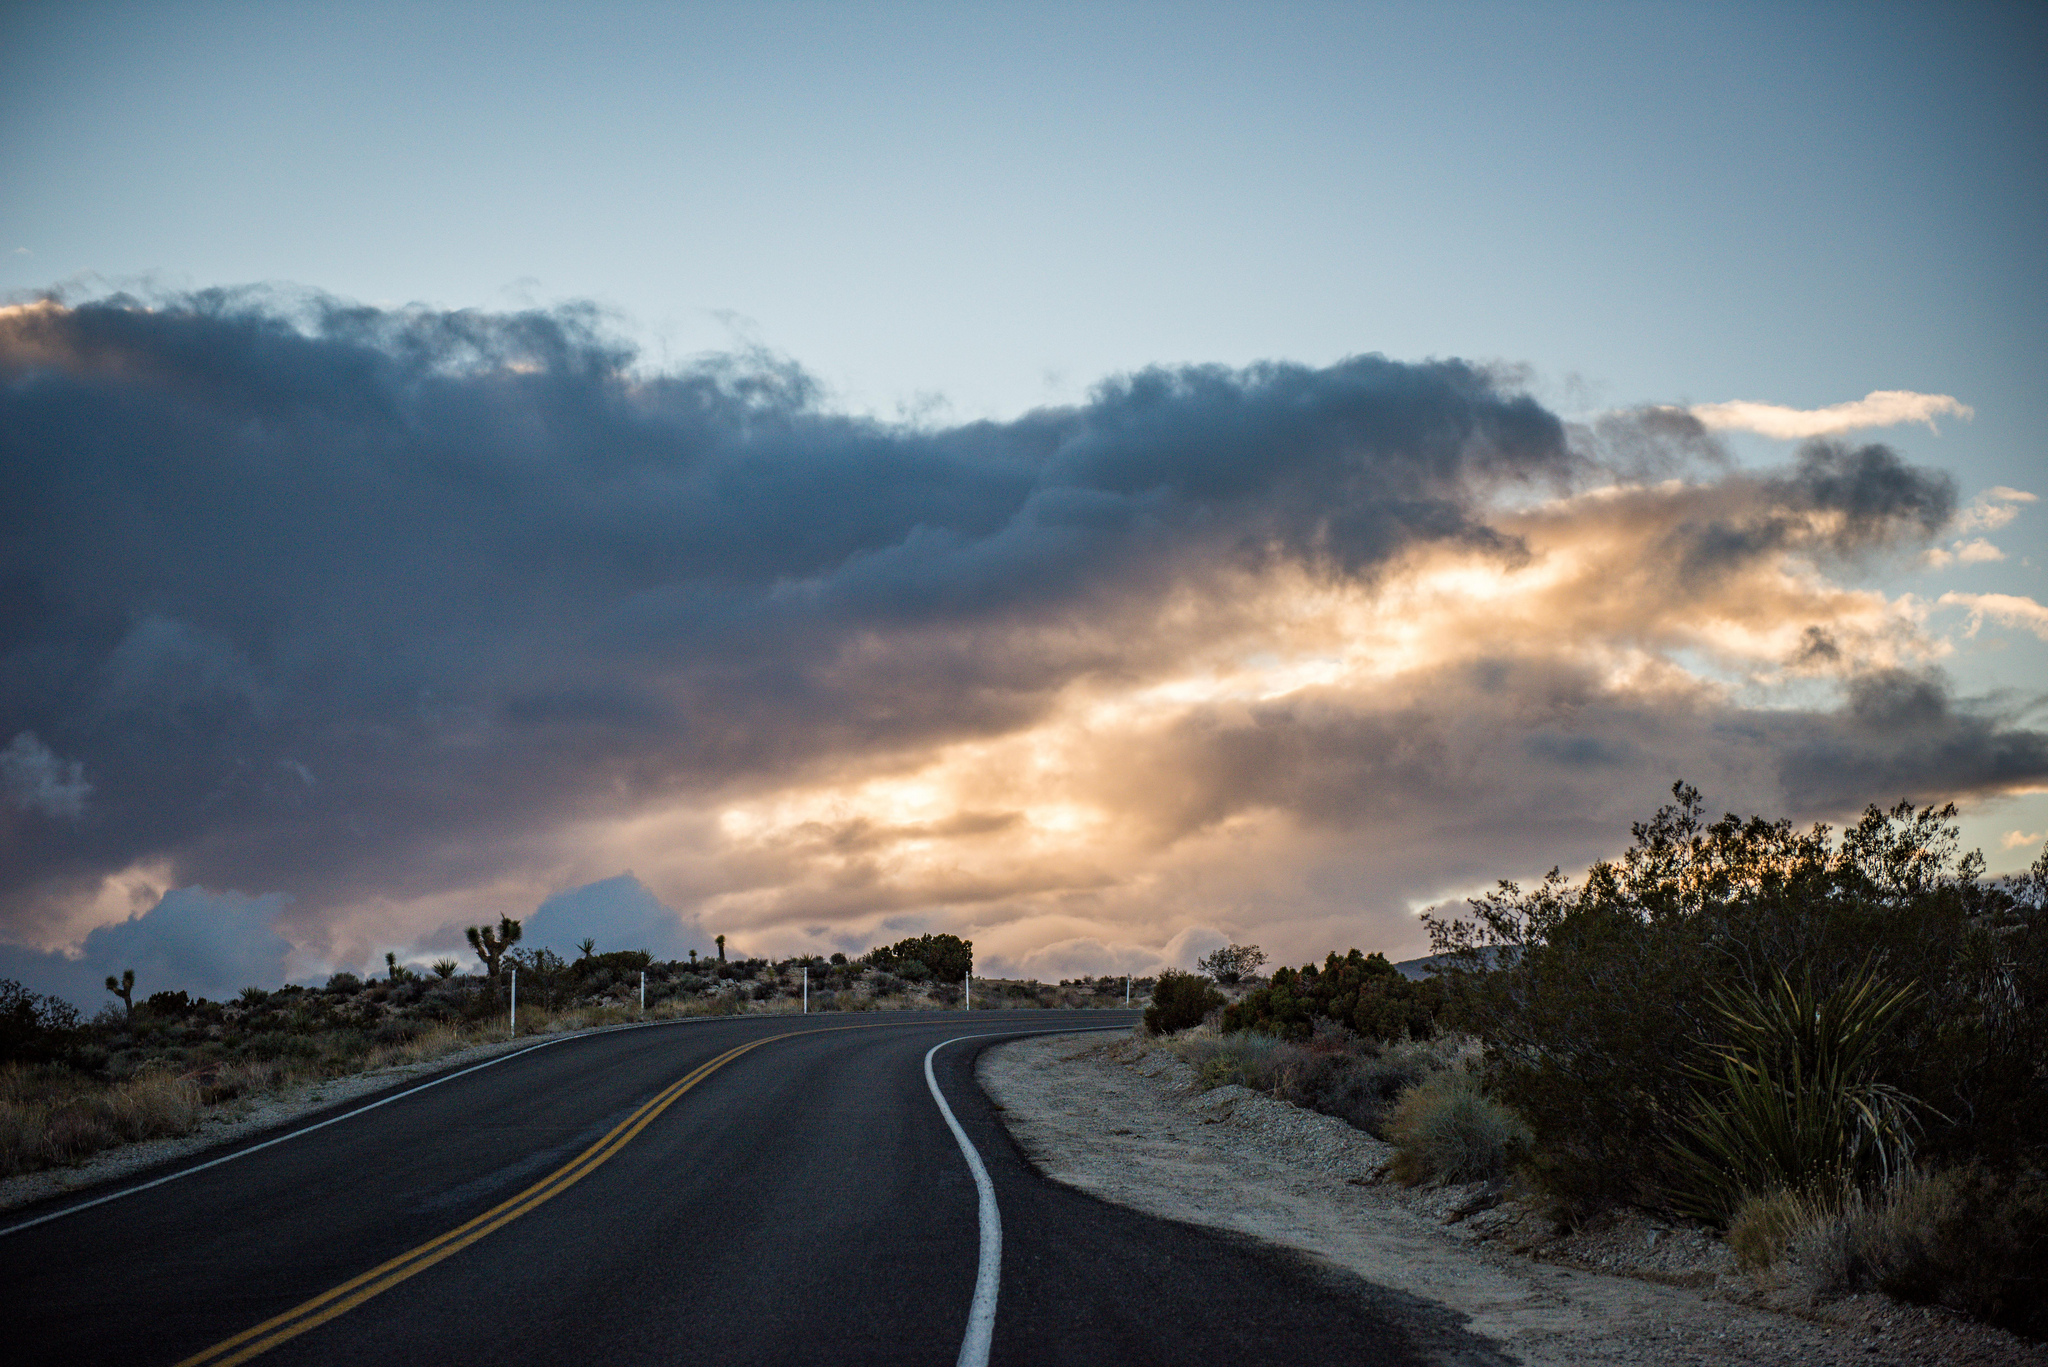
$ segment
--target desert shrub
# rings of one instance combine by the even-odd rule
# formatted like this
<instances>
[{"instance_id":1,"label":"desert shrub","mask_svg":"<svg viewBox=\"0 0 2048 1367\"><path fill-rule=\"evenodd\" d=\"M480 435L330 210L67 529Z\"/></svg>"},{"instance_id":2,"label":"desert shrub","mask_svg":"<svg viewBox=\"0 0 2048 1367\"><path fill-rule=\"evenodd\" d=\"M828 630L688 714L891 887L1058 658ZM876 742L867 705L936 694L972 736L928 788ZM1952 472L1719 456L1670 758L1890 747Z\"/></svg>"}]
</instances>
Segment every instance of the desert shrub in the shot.
<instances>
[{"instance_id":1,"label":"desert shrub","mask_svg":"<svg viewBox=\"0 0 2048 1367\"><path fill-rule=\"evenodd\" d=\"M377 1045L401 1044L424 1032L429 1027L423 1022L409 1019L391 1018L380 1022L371 1033L370 1039Z\"/></svg>"},{"instance_id":2,"label":"desert shrub","mask_svg":"<svg viewBox=\"0 0 2048 1367\"><path fill-rule=\"evenodd\" d=\"M1451 1065L1441 1050L1404 1043L1350 1054L1302 1052L1300 1064L1285 1070L1275 1095L1341 1119L1380 1138L1389 1138L1388 1124L1401 1094Z\"/></svg>"},{"instance_id":3,"label":"desert shrub","mask_svg":"<svg viewBox=\"0 0 2048 1367\"><path fill-rule=\"evenodd\" d=\"M1159 977L1152 991L1152 1004L1144 1011L1143 1022L1147 1032L1155 1035L1170 1033L1200 1024L1209 1011L1225 1005L1225 998L1215 990L1208 978L1168 968Z\"/></svg>"},{"instance_id":4,"label":"desert shrub","mask_svg":"<svg viewBox=\"0 0 2048 1367\"><path fill-rule=\"evenodd\" d=\"M905 977L918 978L910 971L914 966L923 968L923 976L956 983L973 970L973 949L971 941L947 934L928 934L904 939L892 946L875 948L863 958L868 966L888 970Z\"/></svg>"},{"instance_id":5,"label":"desert shrub","mask_svg":"<svg viewBox=\"0 0 2048 1367\"><path fill-rule=\"evenodd\" d=\"M1266 962L1266 954L1257 946L1231 943L1197 960L1197 970L1214 976L1217 981L1227 985L1235 985L1242 979L1251 975Z\"/></svg>"},{"instance_id":6,"label":"desert shrub","mask_svg":"<svg viewBox=\"0 0 2048 1367\"><path fill-rule=\"evenodd\" d=\"M2048 1176L1998 1174L1984 1166L1908 1175L1869 1194L1857 1194L1833 1216L1816 1220L1794 1241L1793 1250L1814 1289L1825 1295L1876 1290L1911 1302L1940 1304L2036 1338L2048 1337Z\"/></svg>"},{"instance_id":7,"label":"desert shrub","mask_svg":"<svg viewBox=\"0 0 2048 1367\"><path fill-rule=\"evenodd\" d=\"M1679 1156L1688 1126L1700 1121L1701 1069L1720 1074L1738 1033L1716 996L1769 991L1782 975L1825 999L1869 972L1912 992L1865 1060L1860 1084L1921 1102L1920 1159L1949 1165L1979 1157L2008 1168L2041 1163L2048 1126L2048 1078L2035 1065L2048 1051L2048 921L2038 883L2003 886L1983 882L1981 855L1961 853L1953 807L1871 809L1839 838L1824 825L1805 831L1759 817L1706 820L1698 792L1680 783L1673 802L1633 828L1634 844L1617 860L1596 864L1577 884L1554 871L1531 891L1505 882L1458 918L1430 917L1433 947L1448 958L1444 976L1455 1016L1486 1045L1490 1088L1529 1120L1537 1139L1530 1171L1570 1214L1618 1200L1662 1208L1686 1201L1696 1178ZM1711 1105L1731 1094L1724 1077L1704 1089ZM1789 1107L1798 1089L1776 1079Z\"/></svg>"},{"instance_id":8,"label":"desert shrub","mask_svg":"<svg viewBox=\"0 0 2048 1367\"><path fill-rule=\"evenodd\" d=\"M1191 1030L1174 1041L1173 1051L1194 1069L1198 1086L1205 1090L1234 1083L1268 1093L1281 1100L1337 1118L1384 1139L1387 1121L1401 1092L1448 1068L1462 1066L1474 1052L1471 1040L1443 1036L1434 1041L1375 1044L1324 1020L1308 1041L1287 1041L1255 1032L1209 1033Z\"/></svg>"},{"instance_id":9,"label":"desert shrub","mask_svg":"<svg viewBox=\"0 0 2048 1367\"><path fill-rule=\"evenodd\" d=\"M25 1062L43 1061L55 1058L72 1044L79 1025L79 1012L72 1004L57 997L35 993L13 979L0 979L0 1062L14 1061Z\"/></svg>"},{"instance_id":10,"label":"desert shrub","mask_svg":"<svg viewBox=\"0 0 2048 1367\"><path fill-rule=\"evenodd\" d=\"M1195 1035L1178 1044L1176 1051L1195 1071L1198 1086L1203 1090L1235 1084L1263 1091L1271 1091L1278 1073L1277 1056L1284 1046L1276 1037L1249 1032L1239 1032L1225 1035Z\"/></svg>"},{"instance_id":11,"label":"desert shrub","mask_svg":"<svg viewBox=\"0 0 2048 1367\"><path fill-rule=\"evenodd\" d=\"M1311 964L1298 969L1276 968L1269 986L1248 994L1227 1009L1225 1030L1254 1030L1292 1039L1308 1039L1319 1020L1337 1023L1370 1039L1427 1038L1437 1032L1444 1004L1443 988L1433 980L1415 981L1406 978L1381 954L1362 955L1355 948L1341 958L1331 951L1321 969Z\"/></svg>"},{"instance_id":12,"label":"desert shrub","mask_svg":"<svg viewBox=\"0 0 2048 1367\"><path fill-rule=\"evenodd\" d=\"M1509 1108L1483 1094L1479 1076L1471 1070L1456 1067L1435 1074L1401 1093L1386 1127L1388 1136L1397 1147L1392 1173L1405 1184L1438 1183L1453 1184L1502 1178L1528 1148L1534 1138L1527 1124Z\"/></svg>"}]
</instances>

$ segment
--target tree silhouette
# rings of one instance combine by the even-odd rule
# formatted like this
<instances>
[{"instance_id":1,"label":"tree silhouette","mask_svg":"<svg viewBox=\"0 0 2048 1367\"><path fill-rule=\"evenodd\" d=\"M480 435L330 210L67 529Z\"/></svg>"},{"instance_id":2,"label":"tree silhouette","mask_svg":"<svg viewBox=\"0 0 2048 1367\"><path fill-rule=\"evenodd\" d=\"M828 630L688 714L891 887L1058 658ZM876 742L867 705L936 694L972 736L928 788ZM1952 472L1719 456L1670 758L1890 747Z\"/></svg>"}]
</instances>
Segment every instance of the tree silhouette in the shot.
<instances>
[{"instance_id":1,"label":"tree silhouette","mask_svg":"<svg viewBox=\"0 0 2048 1367\"><path fill-rule=\"evenodd\" d=\"M468 941L486 966L486 994L494 998L501 962L506 951L522 937L521 922L502 915L495 931L488 927L469 927L466 932Z\"/></svg>"},{"instance_id":2,"label":"tree silhouette","mask_svg":"<svg viewBox=\"0 0 2048 1367\"><path fill-rule=\"evenodd\" d=\"M133 1009L132 995L136 976L134 969L125 969L118 981L114 976L110 975L105 980L105 988L123 1001L127 1018L132 1019Z\"/></svg>"}]
</instances>

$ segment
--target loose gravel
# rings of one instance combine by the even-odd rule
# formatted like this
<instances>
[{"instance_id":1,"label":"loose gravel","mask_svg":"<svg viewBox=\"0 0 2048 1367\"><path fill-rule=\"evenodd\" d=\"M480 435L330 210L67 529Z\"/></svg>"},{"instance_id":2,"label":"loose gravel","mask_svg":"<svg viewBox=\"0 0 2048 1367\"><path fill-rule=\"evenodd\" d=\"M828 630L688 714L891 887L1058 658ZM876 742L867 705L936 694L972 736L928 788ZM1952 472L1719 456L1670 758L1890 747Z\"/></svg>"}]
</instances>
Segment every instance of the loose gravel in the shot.
<instances>
[{"instance_id":1,"label":"loose gravel","mask_svg":"<svg viewBox=\"0 0 2048 1367\"><path fill-rule=\"evenodd\" d=\"M1468 1327L1529 1367L1667 1363L1801 1367L1805 1364L1930 1364L1942 1367L2048 1364L2048 1348L1954 1315L1865 1296L1816 1306L1787 1284L1738 1272L1721 1241L1706 1231L1620 1214L1569 1236L1495 1187L1473 1186L1410 1191L1385 1179L1391 1147L1340 1121L1235 1085L1201 1092L1187 1064L1141 1038L1067 1035L1007 1043L983 1054L978 1076L1016 1141L1047 1176L1098 1196L1157 1216L1249 1234L1326 1260L1375 1284L1426 1298L1465 1316Z\"/></svg>"}]
</instances>

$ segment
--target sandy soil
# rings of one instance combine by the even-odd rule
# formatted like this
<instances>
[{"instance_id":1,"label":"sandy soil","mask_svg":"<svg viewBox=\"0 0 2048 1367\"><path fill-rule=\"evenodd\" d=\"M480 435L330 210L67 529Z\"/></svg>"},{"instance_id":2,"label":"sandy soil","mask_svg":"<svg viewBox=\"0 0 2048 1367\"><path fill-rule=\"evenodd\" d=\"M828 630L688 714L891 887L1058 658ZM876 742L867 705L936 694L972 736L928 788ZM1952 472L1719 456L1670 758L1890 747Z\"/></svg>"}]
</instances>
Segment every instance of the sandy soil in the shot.
<instances>
[{"instance_id":1,"label":"sandy soil","mask_svg":"<svg viewBox=\"0 0 2048 1367\"><path fill-rule=\"evenodd\" d=\"M1466 1328L1527 1365L1689 1363L1790 1367L1794 1364L2048 1364L2048 1349L1941 1311L1859 1297L1822 1306L1801 1303L1787 1288L1736 1272L1718 1240L1702 1232L1625 1218L1565 1240L1537 1216L1480 1187L1409 1192L1383 1180L1390 1147L1343 1123L1236 1086L1198 1093L1185 1063L1134 1038L1073 1035L1018 1041L984 1053L978 1077L1020 1145L1048 1177L1153 1215L1249 1234L1326 1260L1382 1287L1425 1298L1466 1317Z\"/></svg>"}]
</instances>

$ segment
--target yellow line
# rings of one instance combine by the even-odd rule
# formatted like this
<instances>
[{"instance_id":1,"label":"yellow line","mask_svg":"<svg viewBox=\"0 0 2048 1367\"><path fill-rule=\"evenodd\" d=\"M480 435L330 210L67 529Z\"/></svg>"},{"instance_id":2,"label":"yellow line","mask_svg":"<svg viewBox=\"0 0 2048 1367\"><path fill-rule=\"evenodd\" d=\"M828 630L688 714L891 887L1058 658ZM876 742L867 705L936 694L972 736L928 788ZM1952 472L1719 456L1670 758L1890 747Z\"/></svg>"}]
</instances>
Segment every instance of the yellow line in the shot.
<instances>
[{"instance_id":1,"label":"yellow line","mask_svg":"<svg viewBox=\"0 0 2048 1367\"><path fill-rule=\"evenodd\" d=\"M648 1101L568 1164L511 1198L459 1226L281 1314L181 1361L175 1367L233 1367L348 1311L475 1242L553 1198L611 1158L684 1093L725 1064L760 1045L806 1032L790 1032L741 1045L705 1063Z\"/></svg>"}]
</instances>

